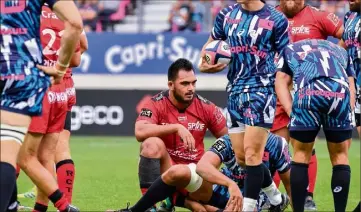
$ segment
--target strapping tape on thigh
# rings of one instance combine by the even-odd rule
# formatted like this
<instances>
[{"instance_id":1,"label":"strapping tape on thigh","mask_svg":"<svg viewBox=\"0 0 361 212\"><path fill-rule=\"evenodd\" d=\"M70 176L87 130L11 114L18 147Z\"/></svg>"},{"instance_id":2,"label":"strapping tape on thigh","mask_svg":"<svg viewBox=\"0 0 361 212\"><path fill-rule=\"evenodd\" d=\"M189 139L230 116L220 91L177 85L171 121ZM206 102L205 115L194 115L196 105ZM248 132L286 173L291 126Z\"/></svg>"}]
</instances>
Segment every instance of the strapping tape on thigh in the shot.
<instances>
[{"instance_id":1,"label":"strapping tape on thigh","mask_svg":"<svg viewBox=\"0 0 361 212\"><path fill-rule=\"evenodd\" d=\"M0 124L0 130L1 128L0 135L1 141L12 141L14 140L19 143L22 144L23 141L26 133L27 133L27 127L13 126L6 124Z\"/></svg>"}]
</instances>

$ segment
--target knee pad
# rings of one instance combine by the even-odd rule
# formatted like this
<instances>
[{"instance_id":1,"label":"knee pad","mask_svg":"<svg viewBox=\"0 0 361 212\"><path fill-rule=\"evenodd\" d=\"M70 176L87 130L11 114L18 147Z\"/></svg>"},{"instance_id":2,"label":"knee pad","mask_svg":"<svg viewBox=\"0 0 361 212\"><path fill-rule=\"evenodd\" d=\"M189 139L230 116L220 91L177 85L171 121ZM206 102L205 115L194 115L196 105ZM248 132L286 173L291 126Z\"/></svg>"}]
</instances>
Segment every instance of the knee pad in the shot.
<instances>
[{"instance_id":1,"label":"knee pad","mask_svg":"<svg viewBox=\"0 0 361 212\"><path fill-rule=\"evenodd\" d=\"M9 140L10 141L14 140L20 144L24 141L25 134L27 133L27 127L13 126L6 124L0 124L0 137L1 141Z\"/></svg>"},{"instance_id":2,"label":"knee pad","mask_svg":"<svg viewBox=\"0 0 361 212\"><path fill-rule=\"evenodd\" d=\"M185 189L191 193L196 191L201 187L203 180L196 172L196 164L192 163L187 165L190 170L191 174L191 179L189 183L186 187Z\"/></svg>"}]
</instances>

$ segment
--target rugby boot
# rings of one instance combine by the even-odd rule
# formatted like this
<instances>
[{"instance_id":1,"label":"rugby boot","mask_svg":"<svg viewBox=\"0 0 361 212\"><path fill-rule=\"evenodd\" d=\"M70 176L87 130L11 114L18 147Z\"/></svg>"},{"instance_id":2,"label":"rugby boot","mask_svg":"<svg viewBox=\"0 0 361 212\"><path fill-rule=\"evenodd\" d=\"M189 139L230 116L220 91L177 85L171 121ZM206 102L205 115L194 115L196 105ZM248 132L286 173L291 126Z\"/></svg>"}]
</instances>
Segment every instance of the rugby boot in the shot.
<instances>
[{"instance_id":1,"label":"rugby boot","mask_svg":"<svg viewBox=\"0 0 361 212\"><path fill-rule=\"evenodd\" d=\"M275 205L277 206L271 204L269 210L269 212L281 212L285 211L285 210L288 206L290 202L289 198L286 194L282 194L281 197L282 197L282 201L279 205Z\"/></svg>"}]
</instances>

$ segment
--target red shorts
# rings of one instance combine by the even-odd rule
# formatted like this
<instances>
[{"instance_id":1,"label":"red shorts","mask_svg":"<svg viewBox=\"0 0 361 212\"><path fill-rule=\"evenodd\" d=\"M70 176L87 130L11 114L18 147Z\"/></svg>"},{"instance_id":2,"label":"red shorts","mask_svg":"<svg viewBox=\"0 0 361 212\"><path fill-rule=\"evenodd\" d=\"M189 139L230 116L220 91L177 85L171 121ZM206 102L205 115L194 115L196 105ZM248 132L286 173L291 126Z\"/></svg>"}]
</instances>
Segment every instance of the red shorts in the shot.
<instances>
[{"instance_id":1,"label":"red shorts","mask_svg":"<svg viewBox=\"0 0 361 212\"><path fill-rule=\"evenodd\" d=\"M41 116L33 116L28 131L34 133L39 133L43 134L52 133L59 133L63 130L65 122L67 112L68 108L68 103L67 99L68 99L65 88L64 80L61 84L53 85L51 86L44 96L42 103L43 107Z\"/></svg>"},{"instance_id":2,"label":"red shorts","mask_svg":"<svg viewBox=\"0 0 361 212\"><path fill-rule=\"evenodd\" d=\"M277 103L276 108L275 117L272 128L271 127L271 132L272 132L276 131L285 127L289 124L290 119L288 115L281 104L277 98Z\"/></svg>"},{"instance_id":3,"label":"red shorts","mask_svg":"<svg viewBox=\"0 0 361 212\"><path fill-rule=\"evenodd\" d=\"M73 105L74 106L76 103L76 93L74 85L74 82L71 76L68 77L66 76L65 75L63 80L65 85L66 93L68 97L68 111L71 111Z\"/></svg>"}]
</instances>

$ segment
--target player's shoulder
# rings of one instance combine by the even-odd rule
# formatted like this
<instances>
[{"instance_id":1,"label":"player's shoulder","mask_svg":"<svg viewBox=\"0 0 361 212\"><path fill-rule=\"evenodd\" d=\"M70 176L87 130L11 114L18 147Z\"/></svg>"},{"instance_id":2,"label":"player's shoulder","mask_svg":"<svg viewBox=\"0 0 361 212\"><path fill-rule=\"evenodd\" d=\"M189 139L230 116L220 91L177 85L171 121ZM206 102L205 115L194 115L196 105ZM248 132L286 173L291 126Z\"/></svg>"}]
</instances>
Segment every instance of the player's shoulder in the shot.
<instances>
[{"instance_id":1,"label":"player's shoulder","mask_svg":"<svg viewBox=\"0 0 361 212\"><path fill-rule=\"evenodd\" d=\"M220 10L219 13L220 14L224 16L228 14L226 13L229 13L234 10L236 10L239 6L238 2L237 4L236 2L235 4L227 6Z\"/></svg>"},{"instance_id":2,"label":"player's shoulder","mask_svg":"<svg viewBox=\"0 0 361 212\"><path fill-rule=\"evenodd\" d=\"M197 102L198 103L202 106L211 106L215 104L213 103L209 100L202 96L196 93L195 94L195 98L194 98Z\"/></svg>"},{"instance_id":3,"label":"player's shoulder","mask_svg":"<svg viewBox=\"0 0 361 212\"><path fill-rule=\"evenodd\" d=\"M271 5L267 5L266 3L267 10L270 14L272 20L273 18L273 21L278 22L283 22L288 23L288 19L287 18L281 10L280 8L277 8Z\"/></svg>"},{"instance_id":4,"label":"player's shoulder","mask_svg":"<svg viewBox=\"0 0 361 212\"><path fill-rule=\"evenodd\" d=\"M163 90L165 91L162 91L151 97L150 101L154 102L155 103L160 103L165 101L165 99L166 101L169 95L169 91L167 90Z\"/></svg>"},{"instance_id":5,"label":"player's shoulder","mask_svg":"<svg viewBox=\"0 0 361 212\"><path fill-rule=\"evenodd\" d=\"M219 152L232 151L232 146L231 141L229 135L225 135L221 137L214 141L213 145L211 146L211 150L214 151Z\"/></svg>"}]
</instances>

